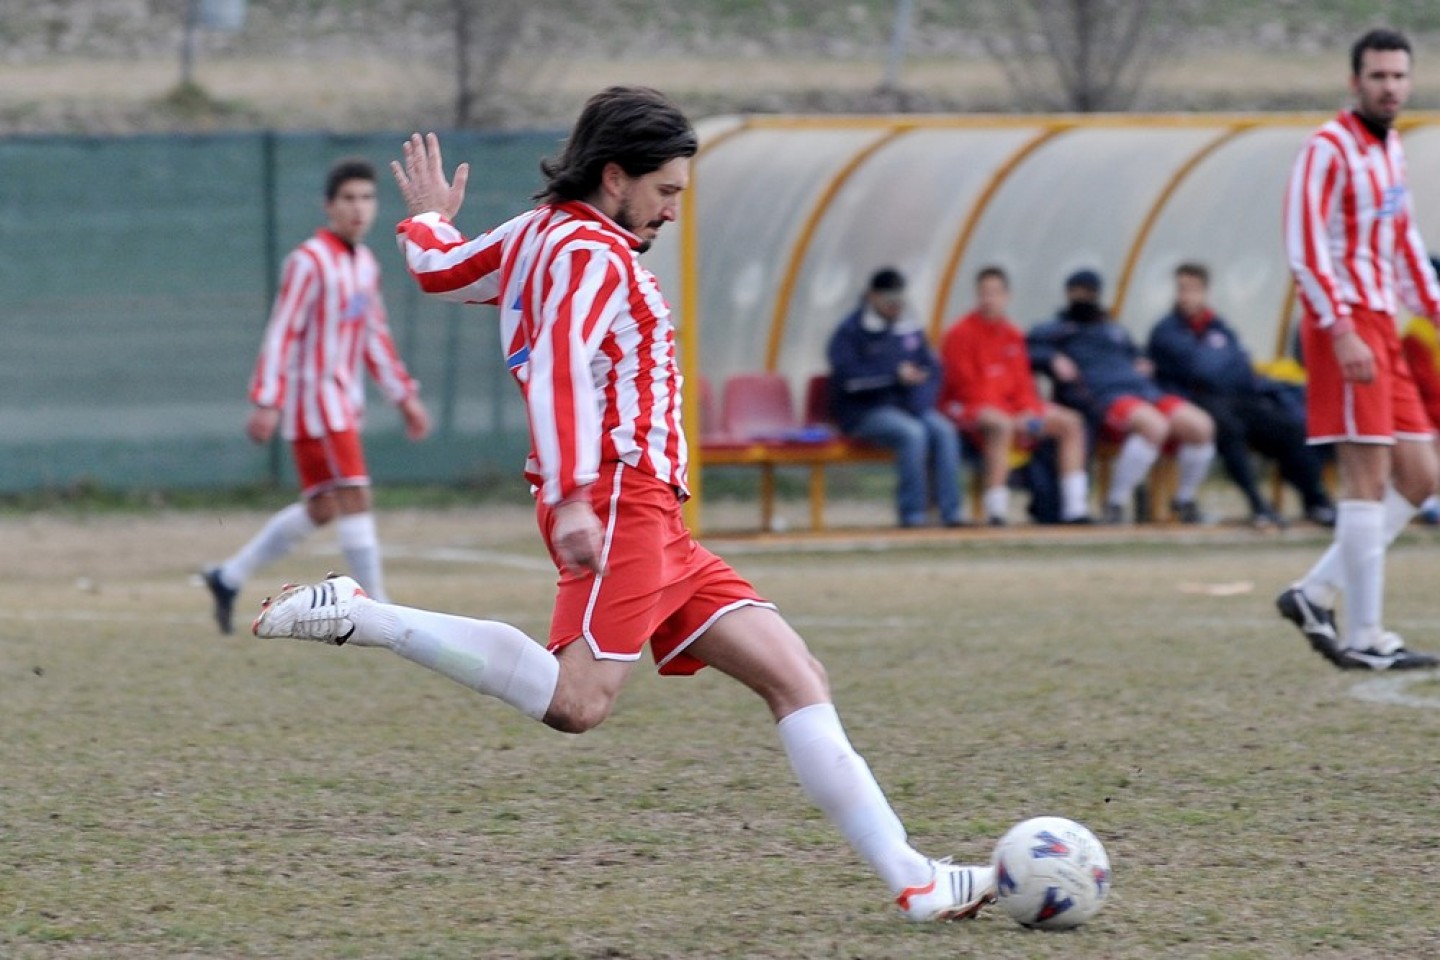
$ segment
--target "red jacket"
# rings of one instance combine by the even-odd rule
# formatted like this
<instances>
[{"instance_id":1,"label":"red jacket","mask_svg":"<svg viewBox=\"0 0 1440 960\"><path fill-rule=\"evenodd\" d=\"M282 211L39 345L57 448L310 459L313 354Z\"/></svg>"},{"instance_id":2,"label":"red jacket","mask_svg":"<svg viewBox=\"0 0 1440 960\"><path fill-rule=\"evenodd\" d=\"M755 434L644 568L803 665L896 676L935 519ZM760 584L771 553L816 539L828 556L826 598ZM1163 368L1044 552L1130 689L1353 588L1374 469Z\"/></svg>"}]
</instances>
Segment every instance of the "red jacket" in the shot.
<instances>
[{"instance_id":1,"label":"red jacket","mask_svg":"<svg viewBox=\"0 0 1440 960\"><path fill-rule=\"evenodd\" d=\"M1045 405L1036 388L1029 362L1024 334L1007 319L991 322L976 311L967 315L954 324L943 337L941 351L943 375L939 409L958 424L969 427L979 408L993 407L1013 416L1028 413L1042 416Z\"/></svg>"}]
</instances>

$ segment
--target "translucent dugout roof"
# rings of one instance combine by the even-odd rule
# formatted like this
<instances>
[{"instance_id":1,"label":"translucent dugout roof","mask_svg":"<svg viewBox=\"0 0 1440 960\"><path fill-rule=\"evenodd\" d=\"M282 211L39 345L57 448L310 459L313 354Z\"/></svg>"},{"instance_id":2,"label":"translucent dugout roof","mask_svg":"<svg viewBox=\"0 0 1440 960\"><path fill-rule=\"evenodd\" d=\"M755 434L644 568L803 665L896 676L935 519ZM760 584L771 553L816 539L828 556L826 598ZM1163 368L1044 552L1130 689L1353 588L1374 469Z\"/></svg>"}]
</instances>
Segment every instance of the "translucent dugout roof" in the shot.
<instances>
[{"instance_id":1,"label":"translucent dugout roof","mask_svg":"<svg viewBox=\"0 0 1440 960\"><path fill-rule=\"evenodd\" d=\"M1096 268L1106 280L1105 297L1129 329L1142 337L1170 304L1173 268L1183 260L1201 260L1213 270L1213 300L1258 358L1274 356L1294 304L1279 224L1284 184L1303 138L1329 115L1239 115L774 117L717 118L701 125L702 144L686 206L687 222L664 231L647 261L657 273L686 336L698 320L700 336L688 368L718 384L735 373L774 370L789 376L795 386L824 367L824 344L875 268L892 264L908 274L912 304L935 336L970 306L974 270L990 262L1006 267L1014 281L1013 318L1024 327L1051 314L1061 301L1063 276L1080 267ZM1440 185L1422 172L1440 168L1440 114L1408 114L1402 127L1420 231L1440 250Z\"/></svg>"}]
</instances>

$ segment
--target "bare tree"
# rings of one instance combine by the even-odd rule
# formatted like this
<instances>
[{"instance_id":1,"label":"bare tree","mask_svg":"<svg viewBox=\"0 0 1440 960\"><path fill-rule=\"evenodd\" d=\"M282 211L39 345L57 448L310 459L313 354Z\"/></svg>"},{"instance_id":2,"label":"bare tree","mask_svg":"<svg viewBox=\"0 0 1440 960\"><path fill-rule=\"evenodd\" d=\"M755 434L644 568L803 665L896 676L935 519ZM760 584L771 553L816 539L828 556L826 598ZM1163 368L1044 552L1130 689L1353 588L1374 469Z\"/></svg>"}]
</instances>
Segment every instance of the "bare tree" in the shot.
<instances>
[{"instance_id":1,"label":"bare tree","mask_svg":"<svg viewBox=\"0 0 1440 960\"><path fill-rule=\"evenodd\" d=\"M527 0L449 0L455 46L455 126L463 128L483 122L508 87L506 69L515 60L524 41L532 4Z\"/></svg>"},{"instance_id":2,"label":"bare tree","mask_svg":"<svg viewBox=\"0 0 1440 960\"><path fill-rule=\"evenodd\" d=\"M1196 0L987 0L979 5L983 16L982 41L988 53L997 61L1017 94L1026 102L1043 107L1083 112L1122 109L1132 104L1144 81L1162 56L1174 50L1194 9Z\"/></svg>"}]
</instances>

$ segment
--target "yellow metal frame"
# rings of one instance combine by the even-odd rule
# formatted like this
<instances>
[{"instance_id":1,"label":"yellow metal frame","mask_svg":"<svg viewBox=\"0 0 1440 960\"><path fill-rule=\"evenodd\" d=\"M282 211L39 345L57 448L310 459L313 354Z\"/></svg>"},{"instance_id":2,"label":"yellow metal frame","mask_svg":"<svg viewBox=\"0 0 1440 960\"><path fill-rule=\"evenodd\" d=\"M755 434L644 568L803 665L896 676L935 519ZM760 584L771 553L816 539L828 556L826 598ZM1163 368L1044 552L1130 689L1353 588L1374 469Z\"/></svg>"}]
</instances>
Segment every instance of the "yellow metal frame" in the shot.
<instances>
[{"instance_id":1,"label":"yellow metal frame","mask_svg":"<svg viewBox=\"0 0 1440 960\"><path fill-rule=\"evenodd\" d=\"M699 162L704 155L747 129L743 124L724 131L700 145L690 164L690 182L680 199L680 243L679 258L681 274L681 325L677 330L684 387L682 394L682 422L691 426L686 438L694 437L687 447L689 498L681 508L686 524L698 535L701 531L701 505L703 501L703 456L700 442L700 382L699 233L697 221Z\"/></svg>"},{"instance_id":2,"label":"yellow metal frame","mask_svg":"<svg viewBox=\"0 0 1440 960\"><path fill-rule=\"evenodd\" d=\"M1111 313L1117 317L1122 311L1133 275L1144 247L1161 215L1175 193L1192 172L1218 149L1254 127L1254 123L1238 124L1222 131L1213 139L1194 152L1176 170L1162 188L1140 225L1131 244L1117 282L1115 297L1111 305Z\"/></svg>"},{"instance_id":3,"label":"yellow metal frame","mask_svg":"<svg viewBox=\"0 0 1440 960\"><path fill-rule=\"evenodd\" d=\"M929 331L932 342L937 342L945 319L945 309L954 286L956 274L980 221L994 197L1016 169L1038 149L1072 128L1068 125L1049 125L1016 149L995 169L967 215L947 257L932 306Z\"/></svg>"},{"instance_id":4,"label":"yellow metal frame","mask_svg":"<svg viewBox=\"0 0 1440 960\"><path fill-rule=\"evenodd\" d=\"M765 359L764 370L773 372L777 363L795 289L812 241L833 200L858 170L872 157L890 143L915 129L907 124L901 124L893 127L858 151L832 175L812 205L793 246L774 303Z\"/></svg>"}]
</instances>

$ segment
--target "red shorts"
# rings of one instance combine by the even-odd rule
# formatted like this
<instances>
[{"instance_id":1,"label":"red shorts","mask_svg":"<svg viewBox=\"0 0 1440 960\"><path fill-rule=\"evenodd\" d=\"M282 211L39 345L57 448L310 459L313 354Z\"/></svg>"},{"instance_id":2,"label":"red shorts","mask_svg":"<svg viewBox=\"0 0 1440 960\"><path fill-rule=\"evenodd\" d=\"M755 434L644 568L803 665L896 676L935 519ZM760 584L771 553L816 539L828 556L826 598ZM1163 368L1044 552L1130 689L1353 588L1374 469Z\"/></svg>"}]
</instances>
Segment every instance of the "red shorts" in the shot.
<instances>
[{"instance_id":1,"label":"red shorts","mask_svg":"<svg viewBox=\"0 0 1440 960\"><path fill-rule=\"evenodd\" d=\"M1352 315L1356 331L1374 354L1375 378L1368 384L1346 382L1334 353L1331 332L1317 327L1313 317L1306 317L1301 327L1301 342L1307 370L1307 432L1310 444L1349 442L1391 444L1397 440L1427 440L1434 432L1403 353L1394 317L1356 306Z\"/></svg>"},{"instance_id":2,"label":"red shorts","mask_svg":"<svg viewBox=\"0 0 1440 960\"><path fill-rule=\"evenodd\" d=\"M292 440L292 452L298 473L303 496L309 497L343 486L364 486L370 483L358 432L350 431L328 434L318 438L305 438Z\"/></svg>"},{"instance_id":3,"label":"red shorts","mask_svg":"<svg viewBox=\"0 0 1440 960\"><path fill-rule=\"evenodd\" d=\"M1103 425L1107 438L1116 441L1124 437L1130 417L1137 408L1144 405L1154 406L1167 418L1171 417L1179 407L1186 403L1184 398L1169 394L1164 394L1152 402L1133 395L1124 395L1113 401L1105 411Z\"/></svg>"},{"instance_id":4,"label":"red shorts","mask_svg":"<svg viewBox=\"0 0 1440 960\"><path fill-rule=\"evenodd\" d=\"M548 645L552 653L583 637L597 659L636 661L647 643L662 675L690 675L705 666L684 651L722 615L741 606L773 607L724 561L697 543L683 523L680 500L674 488L650 475L618 463L606 463L592 489L592 504L604 529L603 576L573 574L564 568L551 543L553 516L551 509L537 500L537 518L543 538L560 573Z\"/></svg>"}]
</instances>

